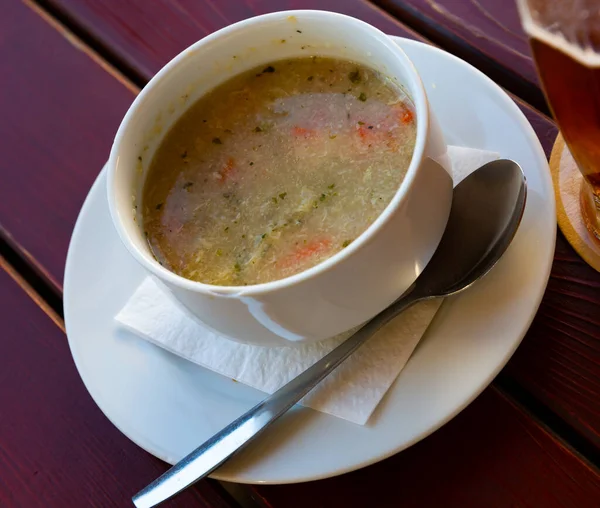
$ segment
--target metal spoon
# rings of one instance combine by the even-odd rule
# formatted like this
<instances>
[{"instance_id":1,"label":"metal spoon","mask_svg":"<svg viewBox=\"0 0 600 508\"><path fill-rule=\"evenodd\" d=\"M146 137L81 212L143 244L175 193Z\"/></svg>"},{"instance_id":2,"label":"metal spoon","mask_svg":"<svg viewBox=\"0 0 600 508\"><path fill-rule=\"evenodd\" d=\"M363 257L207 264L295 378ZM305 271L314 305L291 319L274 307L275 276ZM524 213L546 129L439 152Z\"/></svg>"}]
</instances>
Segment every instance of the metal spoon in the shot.
<instances>
[{"instance_id":1,"label":"metal spoon","mask_svg":"<svg viewBox=\"0 0 600 508\"><path fill-rule=\"evenodd\" d=\"M498 160L484 165L464 179L454 190L452 207L448 223L441 241L432 259L412 287L394 303L367 323L348 339L297 377L216 434L148 486L133 497L134 505L139 508L150 508L166 500L206 476L250 442L261 432L296 403L376 332L400 313L418 301L451 295L464 290L486 274L500 258L510 244L522 217L526 199L526 185L524 176L518 164L509 160Z\"/></svg>"}]
</instances>

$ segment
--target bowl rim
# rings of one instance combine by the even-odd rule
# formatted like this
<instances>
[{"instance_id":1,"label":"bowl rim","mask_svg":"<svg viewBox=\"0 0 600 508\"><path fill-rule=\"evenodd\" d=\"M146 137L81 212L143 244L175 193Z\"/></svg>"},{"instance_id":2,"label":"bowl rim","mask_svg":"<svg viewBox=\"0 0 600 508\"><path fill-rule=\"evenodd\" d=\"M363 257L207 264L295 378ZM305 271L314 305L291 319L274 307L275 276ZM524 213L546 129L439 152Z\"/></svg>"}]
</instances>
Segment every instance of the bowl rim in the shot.
<instances>
[{"instance_id":1,"label":"bowl rim","mask_svg":"<svg viewBox=\"0 0 600 508\"><path fill-rule=\"evenodd\" d=\"M429 104L423 84L415 67L404 51L383 32L366 22L344 14L319 10L288 10L259 15L234 23L212 33L189 46L167 63L147 84L134 100L120 124L112 145L107 166L108 171L107 186L109 208L112 220L121 240L133 257L152 274L174 286L193 292L226 297L258 296L301 284L331 270L371 242L376 234L386 225L405 202L423 162L430 126ZM409 83L403 82L409 90L415 107L417 122L416 140L410 164L404 177L392 199L375 220L349 245L333 255L312 267L287 277L263 283L244 286L228 286L214 285L188 279L162 266L154 258L138 248L131 239L123 224L124 214L120 211L115 198L116 174L121 146L132 119L151 96L157 92L162 81L179 66L186 65L190 56L198 56L205 46L217 39L224 38L258 24L266 24L292 17L304 22L312 17L327 18L329 22L351 24L367 32L395 54L406 71Z\"/></svg>"}]
</instances>

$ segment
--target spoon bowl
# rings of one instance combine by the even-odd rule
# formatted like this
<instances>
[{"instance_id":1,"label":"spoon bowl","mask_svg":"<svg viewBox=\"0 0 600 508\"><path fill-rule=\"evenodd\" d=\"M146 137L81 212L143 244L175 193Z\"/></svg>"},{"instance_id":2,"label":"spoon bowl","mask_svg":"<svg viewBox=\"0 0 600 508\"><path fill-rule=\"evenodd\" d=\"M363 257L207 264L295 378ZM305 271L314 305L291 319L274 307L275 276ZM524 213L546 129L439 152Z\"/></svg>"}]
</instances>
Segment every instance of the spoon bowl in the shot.
<instances>
[{"instance_id":1,"label":"spoon bowl","mask_svg":"<svg viewBox=\"0 0 600 508\"><path fill-rule=\"evenodd\" d=\"M216 434L132 498L136 508L150 508L166 500L209 474L250 442L296 403L381 328L404 310L421 300L448 296L464 290L488 273L508 248L520 224L526 201L526 184L524 175L518 164L509 160L498 160L484 165L461 181L453 191L453 201L447 226L436 252L412 287L391 305L361 327L357 332L312 366Z\"/></svg>"},{"instance_id":2,"label":"spoon bowl","mask_svg":"<svg viewBox=\"0 0 600 508\"><path fill-rule=\"evenodd\" d=\"M409 291L416 291L413 297L437 297L448 296L468 288L477 280L484 276L497 262L508 247L517 231L525 208L527 191L525 178L522 170L516 162L510 160L502 159L484 165L469 175L454 188L453 195L453 202L447 226L436 252L423 272Z\"/></svg>"}]
</instances>

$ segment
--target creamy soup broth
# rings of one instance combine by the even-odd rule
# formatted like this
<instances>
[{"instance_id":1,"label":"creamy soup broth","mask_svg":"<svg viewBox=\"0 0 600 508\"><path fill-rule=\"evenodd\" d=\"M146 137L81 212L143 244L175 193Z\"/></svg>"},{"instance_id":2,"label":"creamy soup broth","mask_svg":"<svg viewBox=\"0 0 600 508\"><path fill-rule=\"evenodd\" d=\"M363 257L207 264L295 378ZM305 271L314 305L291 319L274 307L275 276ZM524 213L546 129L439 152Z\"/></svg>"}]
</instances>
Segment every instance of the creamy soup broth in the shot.
<instances>
[{"instance_id":1,"label":"creamy soup broth","mask_svg":"<svg viewBox=\"0 0 600 508\"><path fill-rule=\"evenodd\" d=\"M159 262L183 277L213 285L249 285L281 279L308 269L348 246L378 217L396 193L410 163L416 140L416 120L413 105L400 87L372 69L344 60L316 57L306 57L274 62L236 76L202 97L171 128L153 158L144 187L142 210L144 229L152 251Z\"/></svg>"}]
</instances>

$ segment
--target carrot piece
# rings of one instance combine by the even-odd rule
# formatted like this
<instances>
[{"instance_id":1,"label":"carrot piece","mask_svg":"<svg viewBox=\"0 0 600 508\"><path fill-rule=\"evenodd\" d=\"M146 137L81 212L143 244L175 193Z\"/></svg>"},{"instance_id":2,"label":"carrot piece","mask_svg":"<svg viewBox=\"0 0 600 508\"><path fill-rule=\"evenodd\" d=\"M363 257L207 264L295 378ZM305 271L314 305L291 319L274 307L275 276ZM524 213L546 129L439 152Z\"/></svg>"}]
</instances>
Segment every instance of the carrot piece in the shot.
<instances>
[{"instance_id":1,"label":"carrot piece","mask_svg":"<svg viewBox=\"0 0 600 508\"><path fill-rule=\"evenodd\" d=\"M314 130L310 129L303 128L298 126L293 126L292 131L293 135L297 137L303 137L304 139L308 139L314 137L316 133L315 132Z\"/></svg>"},{"instance_id":2,"label":"carrot piece","mask_svg":"<svg viewBox=\"0 0 600 508\"><path fill-rule=\"evenodd\" d=\"M367 145L370 147L374 144L380 143L383 133L377 130L374 130L372 125L361 125L356 131L359 137L362 144Z\"/></svg>"},{"instance_id":3,"label":"carrot piece","mask_svg":"<svg viewBox=\"0 0 600 508\"><path fill-rule=\"evenodd\" d=\"M407 125L413 123L414 119L414 114L408 105L402 102L397 104L393 107L394 114L399 121L403 124Z\"/></svg>"},{"instance_id":4,"label":"carrot piece","mask_svg":"<svg viewBox=\"0 0 600 508\"><path fill-rule=\"evenodd\" d=\"M393 108L397 111L397 117L400 121L402 123L406 125L412 123L414 119L414 115L411 109L404 103L400 103Z\"/></svg>"},{"instance_id":5,"label":"carrot piece","mask_svg":"<svg viewBox=\"0 0 600 508\"><path fill-rule=\"evenodd\" d=\"M407 109L401 114L401 120L403 124L409 124L413 122L414 115L413 114L411 110Z\"/></svg>"},{"instance_id":6,"label":"carrot piece","mask_svg":"<svg viewBox=\"0 0 600 508\"><path fill-rule=\"evenodd\" d=\"M358 130L358 133L362 141L364 141L368 138L370 133L369 132L367 128L366 129L364 125L362 126L360 126Z\"/></svg>"},{"instance_id":7,"label":"carrot piece","mask_svg":"<svg viewBox=\"0 0 600 508\"><path fill-rule=\"evenodd\" d=\"M281 268L289 268L300 264L315 256L328 251L332 243L330 238L318 238L311 241L298 247L290 254L281 259L277 264Z\"/></svg>"},{"instance_id":8,"label":"carrot piece","mask_svg":"<svg viewBox=\"0 0 600 508\"><path fill-rule=\"evenodd\" d=\"M230 157L229 157L226 163L223 167L219 173L221 177L220 180L221 183L225 183L231 177L234 172L235 166L235 162L234 158Z\"/></svg>"}]
</instances>

